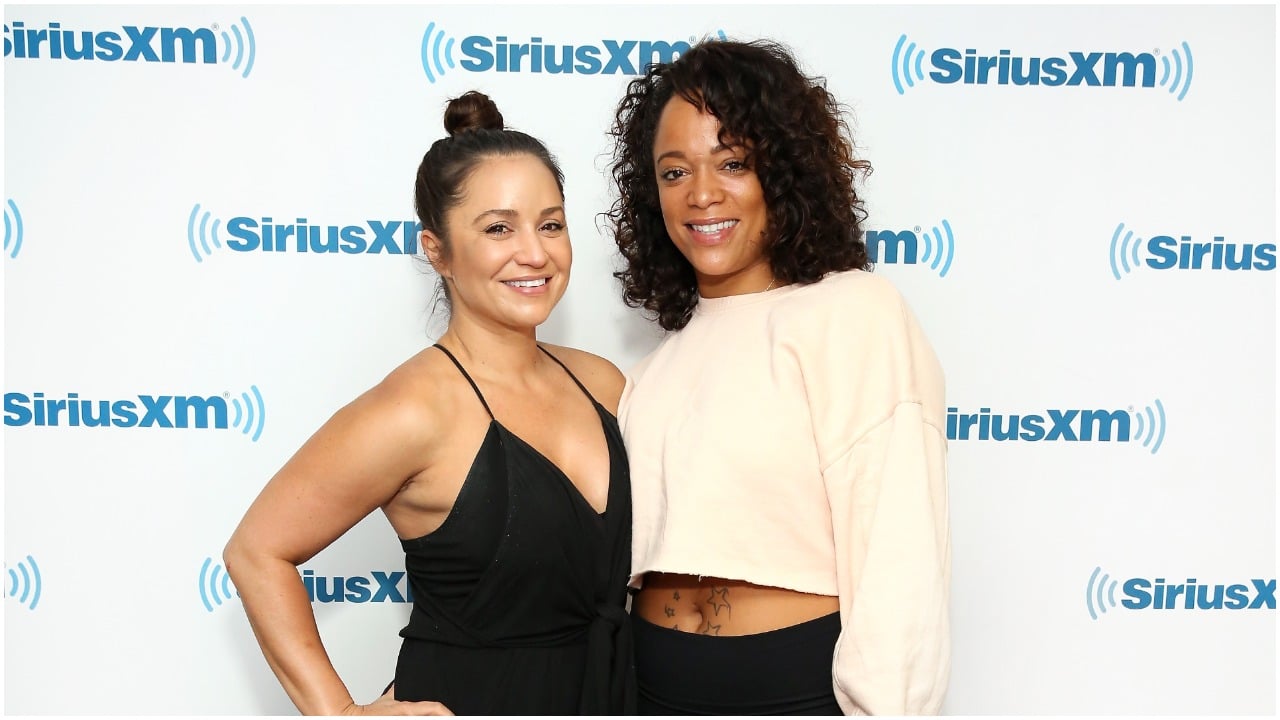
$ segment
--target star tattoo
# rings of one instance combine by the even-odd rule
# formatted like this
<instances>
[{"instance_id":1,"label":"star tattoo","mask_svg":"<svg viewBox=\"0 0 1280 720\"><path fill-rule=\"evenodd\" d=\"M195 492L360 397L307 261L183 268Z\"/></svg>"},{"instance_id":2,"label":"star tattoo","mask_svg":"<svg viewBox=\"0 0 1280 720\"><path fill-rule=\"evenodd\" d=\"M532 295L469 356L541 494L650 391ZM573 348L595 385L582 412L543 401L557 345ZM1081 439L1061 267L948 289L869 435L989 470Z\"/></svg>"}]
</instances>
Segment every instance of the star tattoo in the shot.
<instances>
[{"instance_id":1,"label":"star tattoo","mask_svg":"<svg viewBox=\"0 0 1280 720\"><path fill-rule=\"evenodd\" d=\"M722 608L731 612L731 606L727 598L728 587L711 588L711 594L708 601L712 608L715 615L718 616Z\"/></svg>"}]
</instances>

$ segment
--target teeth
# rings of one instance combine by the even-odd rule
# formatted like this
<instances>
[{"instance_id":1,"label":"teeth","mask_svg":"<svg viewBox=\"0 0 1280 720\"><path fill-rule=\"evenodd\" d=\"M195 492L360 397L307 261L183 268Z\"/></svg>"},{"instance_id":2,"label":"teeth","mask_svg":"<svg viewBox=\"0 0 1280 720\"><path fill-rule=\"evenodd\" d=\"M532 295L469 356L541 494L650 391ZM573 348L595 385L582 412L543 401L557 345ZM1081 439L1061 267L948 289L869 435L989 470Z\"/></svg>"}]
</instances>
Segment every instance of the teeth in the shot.
<instances>
[{"instance_id":1,"label":"teeth","mask_svg":"<svg viewBox=\"0 0 1280 720\"><path fill-rule=\"evenodd\" d=\"M692 224L691 227L696 231L702 233L711 233L720 231L736 225L738 221L734 220L728 220L708 225L702 225Z\"/></svg>"},{"instance_id":2,"label":"teeth","mask_svg":"<svg viewBox=\"0 0 1280 720\"><path fill-rule=\"evenodd\" d=\"M525 280L503 281L507 284L514 287L526 288L539 287L545 284L547 280L546 278L541 278L537 279Z\"/></svg>"}]
</instances>

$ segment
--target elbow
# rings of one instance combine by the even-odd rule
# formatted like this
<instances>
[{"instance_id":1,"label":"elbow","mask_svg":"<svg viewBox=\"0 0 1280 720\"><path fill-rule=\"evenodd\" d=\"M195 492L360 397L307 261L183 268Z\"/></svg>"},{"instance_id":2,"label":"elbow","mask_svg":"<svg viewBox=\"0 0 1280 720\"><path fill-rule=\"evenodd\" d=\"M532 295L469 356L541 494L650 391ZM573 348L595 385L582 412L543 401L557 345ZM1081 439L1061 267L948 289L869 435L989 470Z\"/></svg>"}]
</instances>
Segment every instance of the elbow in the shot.
<instances>
[{"instance_id":1,"label":"elbow","mask_svg":"<svg viewBox=\"0 0 1280 720\"><path fill-rule=\"evenodd\" d=\"M252 562L251 548L237 531L230 538L222 550L222 562L226 572L230 576L233 583L240 583L247 567Z\"/></svg>"},{"instance_id":2,"label":"elbow","mask_svg":"<svg viewBox=\"0 0 1280 720\"><path fill-rule=\"evenodd\" d=\"M303 560L289 557L271 542L255 541L254 534L238 529L229 539L222 550L222 560L224 568L231 581L238 586L244 581L248 581L255 577L273 576L277 573L295 569Z\"/></svg>"}]
</instances>

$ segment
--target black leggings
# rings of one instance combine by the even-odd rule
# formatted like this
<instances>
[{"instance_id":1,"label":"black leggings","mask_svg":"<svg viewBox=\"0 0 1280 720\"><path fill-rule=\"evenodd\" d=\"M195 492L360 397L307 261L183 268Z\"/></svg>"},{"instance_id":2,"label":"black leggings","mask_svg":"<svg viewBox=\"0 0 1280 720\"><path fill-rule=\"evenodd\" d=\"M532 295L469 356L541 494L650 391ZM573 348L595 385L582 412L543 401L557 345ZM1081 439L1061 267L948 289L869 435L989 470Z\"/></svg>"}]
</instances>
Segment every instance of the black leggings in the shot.
<instances>
[{"instance_id":1,"label":"black leggings","mask_svg":"<svg viewBox=\"0 0 1280 720\"><path fill-rule=\"evenodd\" d=\"M746 636L708 636L664 628L632 615L636 668L639 691L638 715L842 715L832 688L832 663L835 644L841 629L838 612L790 627Z\"/></svg>"}]
</instances>

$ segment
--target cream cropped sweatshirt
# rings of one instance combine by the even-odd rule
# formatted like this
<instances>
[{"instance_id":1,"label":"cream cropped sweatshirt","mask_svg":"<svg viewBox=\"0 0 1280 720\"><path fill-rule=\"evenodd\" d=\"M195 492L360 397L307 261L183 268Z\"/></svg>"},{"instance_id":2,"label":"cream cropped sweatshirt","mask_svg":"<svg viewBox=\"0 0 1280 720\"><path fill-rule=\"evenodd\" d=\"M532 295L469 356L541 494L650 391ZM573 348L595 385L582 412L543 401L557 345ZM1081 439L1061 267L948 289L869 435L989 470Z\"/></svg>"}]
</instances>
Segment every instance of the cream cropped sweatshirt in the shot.
<instances>
[{"instance_id":1,"label":"cream cropped sweatshirt","mask_svg":"<svg viewBox=\"0 0 1280 720\"><path fill-rule=\"evenodd\" d=\"M731 579L839 598L842 629L833 658L833 688L846 714L937 714L948 683L950 554L943 375L936 356L902 297L885 278L859 270L831 274L815 284L788 286L756 294L700 299L688 326L670 335L628 373L618 415L629 455L634 508L631 586L640 587L645 573L655 571Z\"/></svg>"}]
</instances>

